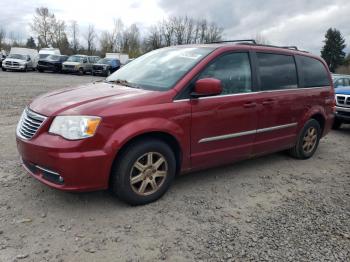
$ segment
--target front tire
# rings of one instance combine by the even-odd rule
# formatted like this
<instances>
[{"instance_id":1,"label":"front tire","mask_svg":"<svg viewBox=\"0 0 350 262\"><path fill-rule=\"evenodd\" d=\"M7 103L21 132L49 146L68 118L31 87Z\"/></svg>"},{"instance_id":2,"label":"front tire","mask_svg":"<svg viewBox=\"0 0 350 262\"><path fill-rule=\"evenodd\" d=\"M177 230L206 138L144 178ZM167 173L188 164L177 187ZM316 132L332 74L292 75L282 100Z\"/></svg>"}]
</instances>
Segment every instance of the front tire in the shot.
<instances>
[{"instance_id":1,"label":"front tire","mask_svg":"<svg viewBox=\"0 0 350 262\"><path fill-rule=\"evenodd\" d=\"M113 167L111 178L111 189L120 199L131 205L141 205L153 202L160 198L169 188L175 176L176 170L176 162L174 154L171 148L165 143L156 139L148 139L145 141L141 141L135 142L130 145L122 152L120 157Z\"/></svg>"},{"instance_id":2,"label":"front tire","mask_svg":"<svg viewBox=\"0 0 350 262\"><path fill-rule=\"evenodd\" d=\"M340 129L340 128L342 124L342 122L337 119L335 119L333 125L332 124L332 129L336 130Z\"/></svg>"},{"instance_id":3,"label":"front tire","mask_svg":"<svg viewBox=\"0 0 350 262\"><path fill-rule=\"evenodd\" d=\"M2 67L2 71L6 71L6 68Z\"/></svg>"},{"instance_id":4,"label":"front tire","mask_svg":"<svg viewBox=\"0 0 350 262\"><path fill-rule=\"evenodd\" d=\"M306 122L306 123L300 133L296 144L293 148L291 148L289 152L291 156L292 156L298 159L307 159L313 156L313 155L317 149L321 135L321 128L319 123L315 119L311 119Z\"/></svg>"}]
</instances>

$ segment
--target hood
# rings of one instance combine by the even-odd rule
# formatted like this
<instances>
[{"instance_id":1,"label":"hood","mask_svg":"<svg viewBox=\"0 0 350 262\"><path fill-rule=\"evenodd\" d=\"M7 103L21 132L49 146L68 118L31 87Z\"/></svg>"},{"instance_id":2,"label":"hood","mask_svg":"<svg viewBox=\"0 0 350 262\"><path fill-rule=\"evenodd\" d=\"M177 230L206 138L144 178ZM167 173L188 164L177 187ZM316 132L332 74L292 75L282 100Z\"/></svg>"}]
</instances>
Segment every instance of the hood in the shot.
<instances>
[{"instance_id":1,"label":"hood","mask_svg":"<svg viewBox=\"0 0 350 262\"><path fill-rule=\"evenodd\" d=\"M350 87L338 87L340 88L336 88L335 91L336 94L346 95L350 95Z\"/></svg>"},{"instance_id":2,"label":"hood","mask_svg":"<svg viewBox=\"0 0 350 262\"><path fill-rule=\"evenodd\" d=\"M40 114L48 116L52 116L60 114L73 115L103 115L104 109L109 109L113 106L117 106L125 108L130 107L137 106L137 104L144 105L145 103L145 99L154 100L156 94L160 94L163 92L150 91L122 86L109 83L104 83L98 82L73 88L69 88L56 91L42 95L37 98L29 105L30 109Z\"/></svg>"},{"instance_id":3,"label":"hood","mask_svg":"<svg viewBox=\"0 0 350 262\"><path fill-rule=\"evenodd\" d=\"M79 62L73 62L67 61L62 64L64 65L75 65L73 66L78 65L82 64Z\"/></svg>"},{"instance_id":4,"label":"hood","mask_svg":"<svg viewBox=\"0 0 350 262\"><path fill-rule=\"evenodd\" d=\"M19 59L11 58L7 58L3 61L5 62L8 61L21 63L26 62L28 61Z\"/></svg>"}]
</instances>

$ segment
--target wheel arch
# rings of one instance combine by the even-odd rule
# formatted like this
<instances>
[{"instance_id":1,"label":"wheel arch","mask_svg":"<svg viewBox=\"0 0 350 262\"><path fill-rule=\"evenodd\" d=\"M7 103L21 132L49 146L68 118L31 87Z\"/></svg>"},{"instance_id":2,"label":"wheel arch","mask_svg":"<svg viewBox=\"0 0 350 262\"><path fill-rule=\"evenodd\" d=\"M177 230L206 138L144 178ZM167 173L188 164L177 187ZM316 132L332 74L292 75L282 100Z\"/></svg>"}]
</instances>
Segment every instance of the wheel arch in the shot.
<instances>
[{"instance_id":1,"label":"wheel arch","mask_svg":"<svg viewBox=\"0 0 350 262\"><path fill-rule=\"evenodd\" d=\"M311 119L315 119L320 125L322 131L322 135L325 129L326 121L326 114L323 107L314 107L305 114L302 124L300 127L300 131L301 130L307 121Z\"/></svg>"},{"instance_id":2,"label":"wheel arch","mask_svg":"<svg viewBox=\"0 0 350 262\"><path fill-rule=\"evenodd\" d=\"M174 154L176 161L176 174L179 174L181 169L183 157L183 154L182 149L180 143L177 138L173 135L167 132L163 131L148 131L131 137L123 143L118 151L117 151L112 164L110 172L113 172L112 171L115 165L117 165L119 161L120 161L124 151L130 146L135 143L137 143L145 139L157 139L169 145ZM111 173L110 173L109 178L109 186L111 182Z\"/></svg>"},{"instance_id":3,"label":"wheel arch","mask_svg":"<svg viewBox=\"0 0 350 262\"><path fill-rule=\"evenodd\" d=\"M311 119L315 119L319 124L321 128L321 133L323 133L325 126L326 120L323 114L319 113L317 113L313 114L310 118Z\"/></svg>"}]
</instances>

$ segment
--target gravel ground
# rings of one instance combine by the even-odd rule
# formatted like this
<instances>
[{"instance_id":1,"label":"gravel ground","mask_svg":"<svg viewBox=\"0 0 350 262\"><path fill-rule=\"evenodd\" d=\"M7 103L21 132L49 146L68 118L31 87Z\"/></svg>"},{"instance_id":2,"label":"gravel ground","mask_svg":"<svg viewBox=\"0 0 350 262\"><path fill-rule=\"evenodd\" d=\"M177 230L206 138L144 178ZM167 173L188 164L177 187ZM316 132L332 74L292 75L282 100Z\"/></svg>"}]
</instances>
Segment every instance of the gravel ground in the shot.
<instances>
[{"instance_id":1,"label":"gravel ground","mask_svg":"<svg viewBox=\"0 0 350 262\"><path fill-rule=\"evenodd\" d=\"M0 261L155 261L159 260L176 261L350 261L350 126L345 126L339 131L334 131L321 141L319 149L312 159L304 161L295 160L283 153L279 153L227 166L178 177L169 192L160 200L147 206L131 207L114 198L107 192L100 192L77 194L62 192L49 188L27 175L19 163L14 136L16 124L23 107L33 98L41 93L59 88L94 81L98 77L32 73L0 72L0 118L3 128L0 133Z\"/></svg>"}]
</instances>

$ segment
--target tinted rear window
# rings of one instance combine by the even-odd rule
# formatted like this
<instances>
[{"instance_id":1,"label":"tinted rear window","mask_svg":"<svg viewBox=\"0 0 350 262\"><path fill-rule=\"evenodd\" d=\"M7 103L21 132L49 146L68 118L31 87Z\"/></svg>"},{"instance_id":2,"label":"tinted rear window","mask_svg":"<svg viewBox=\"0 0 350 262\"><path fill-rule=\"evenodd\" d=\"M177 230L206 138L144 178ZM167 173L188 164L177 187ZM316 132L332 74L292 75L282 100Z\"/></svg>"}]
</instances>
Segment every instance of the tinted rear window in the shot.
<instances>
[{"instance_id":1,"label":"tinted rear window","mask_svg":"<svg viewBox=\"0 0 350 262\"><path fill-rule=\"evenodd\" d=\"M261 53L257 53L258 62L261 87L261 90L269 90L292 89L297 88L298 84L297 74L295 62L293 56L276 54Z\"/></svg>"},{"instance_id":2,"label":"tinted rear window","mask_svg":"<svg viewBox=\"0 0 350 262\"><path fill-rule=\"evenodd\" d=\"M330 81L327 70L321 61L318 60L313 58L301 56L297 56L297 58L299 62L300 71L302 75L303 79L303 87L317 87L328 86L330 85Z\"/></svg>"}]
</instances>

